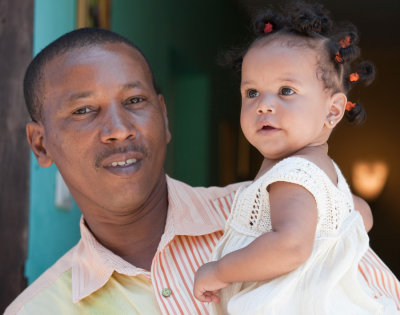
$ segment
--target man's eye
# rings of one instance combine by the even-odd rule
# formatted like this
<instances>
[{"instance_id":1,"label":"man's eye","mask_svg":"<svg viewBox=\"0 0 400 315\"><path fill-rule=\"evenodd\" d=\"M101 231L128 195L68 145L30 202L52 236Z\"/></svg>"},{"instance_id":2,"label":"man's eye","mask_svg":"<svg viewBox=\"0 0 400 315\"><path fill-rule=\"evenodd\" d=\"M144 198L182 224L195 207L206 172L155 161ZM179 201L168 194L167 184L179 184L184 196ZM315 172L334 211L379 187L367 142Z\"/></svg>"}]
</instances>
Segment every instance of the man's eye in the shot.
<instances>
[{"instance_id":1,"label":"man's eye","mask_svg":"<svg viewBox=\"0 0 400 315\"><path fill-rule=\"evenodd\" d=\"M89 107L82 107L84 108L80 108L74 111L73 114L78 115L83 115L88 113L92 111Z\"/></svg>"},{"instance_id":2,"label":"man's eye","mask_svg":"<svg viewBox=\"0 0 400 315\"><path fill-rule=\"evenodd\" d=\"M294 94L295 93L291 88L287 88L285 87L281 89L280 94L285 96L289 96Z\"/></svg>"},{"instance_id":3,"label":"man's eye","mask_svg":"<svg viewBox=\"0 0 400 315\"><path fill-rule=\"evenodd\" d=\"M136 104L140 103L144 101L144 98L142 97L131 97L133 98L128 99L127 103L130 104Z\"/></svg>"},{"instance_id":4,"label":"man's eye","mask_svg":"<svg viewBox=\"0 0 400 315\"><path fill-rule=\"evenodd\" d=\"M253 89L249 89L247 92L247 96L250 98L254 98L258 96L259 96L259 92L258 91Z\"/></svg>"}]
</instances>

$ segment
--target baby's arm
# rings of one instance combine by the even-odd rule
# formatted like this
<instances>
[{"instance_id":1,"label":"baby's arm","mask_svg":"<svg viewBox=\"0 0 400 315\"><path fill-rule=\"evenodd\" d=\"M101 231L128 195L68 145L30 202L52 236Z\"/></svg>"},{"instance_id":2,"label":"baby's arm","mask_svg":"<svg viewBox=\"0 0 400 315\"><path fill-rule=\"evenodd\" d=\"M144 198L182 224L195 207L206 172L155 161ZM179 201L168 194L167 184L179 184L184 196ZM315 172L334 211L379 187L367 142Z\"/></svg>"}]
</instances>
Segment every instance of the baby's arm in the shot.
<instances>
[{"instance_id":1,"label":"baby's arm","mask_svg":"<svg viewBox=\"0 0 400 315\"><path fill-rule=\"evenodd\" d=\"M363 219L366 231L369 232L371 229L373 225L373 218L370 206L368 204L365 200L355 195L353 195L353 199L355 210L359 211Z\"/></svg>"},{"instance_id":2,"label":"baby's arm","mask_svg":"<svg viewBox=\"0 0 400 315\"><path fill-rule=\"evenodd\" d=\"M316 202L311 193L301 186L285 182L277 182L269 185L269 193L271 212L272 231L261 235L246 247L226 255L220 260L203 265L196 274L194 285L194 296L202 302L219 301L217 294L218 290L227 286L233 282L256 281L269 280L290 272L300 266L310 255L312 251L318 215Z\"/></svg>"}]
</instances>

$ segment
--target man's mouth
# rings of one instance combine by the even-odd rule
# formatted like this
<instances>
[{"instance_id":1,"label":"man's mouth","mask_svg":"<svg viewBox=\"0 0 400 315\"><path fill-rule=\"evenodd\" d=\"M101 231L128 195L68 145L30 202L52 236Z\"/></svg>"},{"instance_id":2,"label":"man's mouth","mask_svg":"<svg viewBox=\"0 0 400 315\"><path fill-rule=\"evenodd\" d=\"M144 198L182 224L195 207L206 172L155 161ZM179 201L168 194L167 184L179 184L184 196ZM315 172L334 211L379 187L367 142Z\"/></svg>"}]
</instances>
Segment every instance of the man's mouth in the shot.
<instances>
[{"instance_id":1,"label":"man's mouth","mask_svg":"<svg viewBox=\"0 0 400 315\"><path fill-rule=\"evenodd\" d=\"M137 159L133 158L129 159L128 159L124 161L115 161L111 163L111 167L122 167L131 165L137 162Z\"/></svg>"},{"instance_id":2,"label":"man's mouth","mask_svg":"<svg viewBox=\"0 0 400 315\"><path fill-rule=\"evenodd\" d=\"M138 152L131 152L123 154L114 154L103 161L103 168L112 174L122 177L129 177L136 173L140 170L143 165L143 159L144 157L142 153Z\"/></svg>"},{"instance_id":3,"label":"man's mouth","mask_svg":"<svg viewBox=\"0 0 400 315\"><path fill-rule=\"evenodd\" d=\"M144 158L144 155L140 152L127 152L125 153L119 153L113 154L102 160L100 165L99 166L99 167L103 167L110 170L118 170L135 168L141 163Z\"/></svg>"},{"instance_id":4,"label":"man's mouth","mask_svg":"<svg viewBox=\"0 0 400 315\"><path fill-rule=\"evenodd\" d=\"M103 167L113 169L125 168L131 166L133 166L139 163L148 156L148 154L145 145L132 144L127 145L119 147L111 148L104 148L102 152L97 155L95 161L95 166L98 168Z\"/></svg>"}]
</instances>

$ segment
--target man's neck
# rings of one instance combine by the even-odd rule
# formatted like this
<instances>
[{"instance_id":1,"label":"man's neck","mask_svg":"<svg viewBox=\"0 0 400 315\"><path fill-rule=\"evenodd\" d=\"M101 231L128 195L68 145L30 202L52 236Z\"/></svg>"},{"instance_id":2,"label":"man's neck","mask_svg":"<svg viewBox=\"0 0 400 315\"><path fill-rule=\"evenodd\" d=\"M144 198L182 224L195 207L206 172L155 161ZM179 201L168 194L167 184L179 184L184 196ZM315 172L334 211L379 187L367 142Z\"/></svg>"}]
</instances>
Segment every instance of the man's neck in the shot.
<instances>
[{"instance_id":1,"label":"man's neck","mask_svg":"<svg viewBox=\"0 0 400 315\"><path fill-rule=\"evenodd\" d=\"M168 195L165 175L154 189L147 201L137 209L133 209L129 214L112 217L101 218L84 214L85 221L89 229L101 244L119 256L137 267L150 270L152 261L158 247L161 237L164 233L168 207Z\"/></svg>"}]
</instances>

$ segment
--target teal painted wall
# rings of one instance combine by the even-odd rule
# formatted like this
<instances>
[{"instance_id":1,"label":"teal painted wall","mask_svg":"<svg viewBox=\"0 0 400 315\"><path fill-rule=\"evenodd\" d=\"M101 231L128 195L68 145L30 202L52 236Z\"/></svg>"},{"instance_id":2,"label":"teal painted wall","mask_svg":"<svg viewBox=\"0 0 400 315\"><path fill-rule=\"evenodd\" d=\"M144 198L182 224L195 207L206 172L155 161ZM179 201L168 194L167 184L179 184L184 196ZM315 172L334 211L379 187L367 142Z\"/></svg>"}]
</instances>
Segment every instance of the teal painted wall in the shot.
<instances>
[{"instance_id":1,"label":"teal painted wall","mask_svg":"<svg viewBox=\"0 0 400 315\"><path fill-rule=\"evenodd\" d=\"M25 269L25 275L30 283L35 280L38 276L50 266L62 255L78 241L79 237L79 224L80 212L75 203L70 210L59 209L55 205L54 200L56 169L54 165L49 168L43 168L38 165L35 156L31 155L30 203L28 254ZM75 27L75 20L76 10L75 1L67 0L35 0L34 15L34 28L33 51L35 55L50 42L66 32L73 30Z\"/></svg>"}]
</instances>

